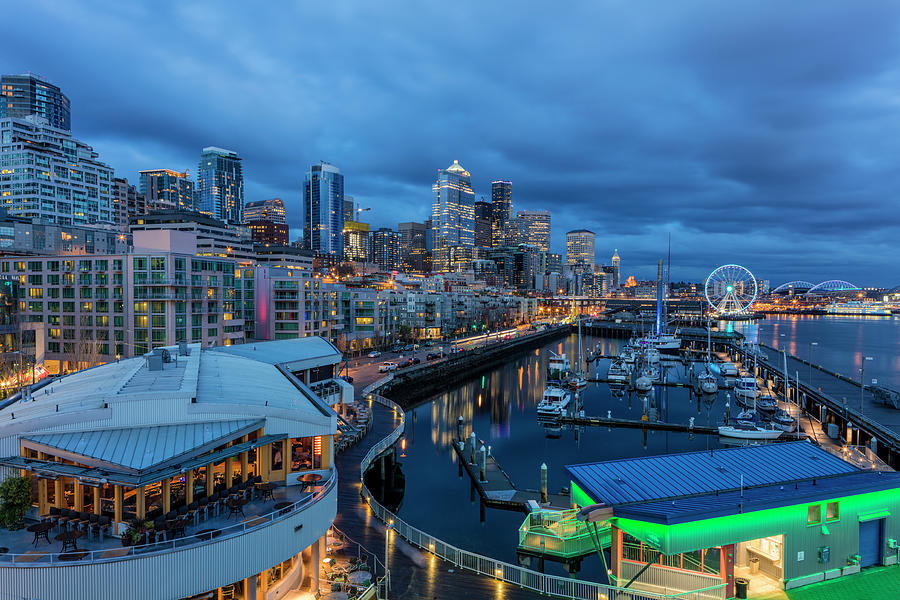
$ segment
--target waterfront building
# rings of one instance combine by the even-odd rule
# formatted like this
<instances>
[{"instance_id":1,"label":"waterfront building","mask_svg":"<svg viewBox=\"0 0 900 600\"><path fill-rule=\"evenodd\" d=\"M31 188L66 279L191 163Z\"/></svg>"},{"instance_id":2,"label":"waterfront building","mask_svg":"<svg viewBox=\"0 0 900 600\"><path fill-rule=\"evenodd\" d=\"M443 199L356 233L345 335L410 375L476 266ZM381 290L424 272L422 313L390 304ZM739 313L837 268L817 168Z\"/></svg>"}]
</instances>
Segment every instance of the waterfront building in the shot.
<instances>
[{"instance_id":1,"label":"waterfront building","mask_svg":"<svg viewBox=\"0 0 900 600\"><path fill-rule=\"evenodd\" d=\"M403 222L398 224L398 230L401 240L401 251L400 249L402 271L412 273L426 273L427 248L426 246L427 228L425 224L414 222Z\"/></svg>"},{"instance_id":2,"label":"waterfront building","mask_svg":"<svg viewBox=\"0 0 900 600\"><path fill-rule=\"evenodd\" d=\"M343 251L344 205L344 178L339 168L325 161L311 166L305 175L304 188L303 222L305 247L318 253L333 254L340 263Z\"/></svg>"},{"instance_id":3,"label":"waterfront building","mask_svg":"<svg viewBox=\"0 0 900 600\"><path fill-rule=\"evenodd\" d=\"M344 245L343 256L343 260L348 261L365 263L371 261L369 237L370 237L369 224L346 220L344 222L343 241Z\"/></svg>"},{"instance_id":4,"label":"waterfront building","mask_svg":"<svg viewBox=\"0 0 900 600\"><path fill-rule=\"evenodd\" d=\"M266 244L286 246L289 242L289 229L287 224L274 222L266 220L250 220L245 223L250 232L252 240L256 244L266 245Z\"/></svg>"},{"instance_id":5,"label":"waterfront building","mask_svg":"<svg viewBox=\"0 0 900 600\"><path fill-rule=\"evenodd\" d=\"M492 242L491 246L497 248L508 244L507 235L507 226L509 222L513 217L512 192L512 183L509 181L493 181L491 194L492 216Z\"/></svg>"},{"instance_id":6,"label":"waterfront building","mask_svg":"<svg viewBox=\"0 0 900 600\"><path fill-rule=\"evenodd\" d=\"M140 170L140 191L146 202L146 211L157 210L174 209L185 210L194 210L194 182L188 178L188 172L180 172L168 169Z\"/></svg>"},{"instance_id":7,"label":"waterfront building","mask_svg":"<svg viewBox=\"0 0 900 600\"><path fill-rule=\"evenodd\" d=\"M492 239L492 204L487 202L482 199L482 201L475 202L474 206L475 216L475 247L491 248L493 244Z\"/></svg>"},{"instance_id":8,"label":"waterfront building","mask_svg":"<svg viewBox=\"0 0 900 600\"><path fill-rule=\"evenodd\" d=\"M749 577L753 586L789 589L828 579L850 575L873 565L897 565L897 540L900 536L900 473L862 469L807 441L799 441L636 458L566 466L571 479L571 501L577 507L605 504L595 518L610 523L608 533L611 540L611 580L638 590L655 591L665 587L671 594L725 585L724 598L734 597L736 580Z\"/></svg>"},{"instance_id":9,"label":"waterfront building","mask_svg":"<svg viewBox=\"0 0 900 600\"><path fill-rule=\"evenodd\" d=\"M539 251L546 252L550 252L551 216L549 210L524 210L518 211L516 219L519 232L519 243L535 246Z\"/></svg>"},{"instance_id":10,"label":"waterfront building","mask_svg":"<svg viewBox=\"0 0 900 600\"><path fill-rule=\"evenodd\" d=\"M199 162L198 177L199 202L195 209L230 224L243 224L244 184L241 159L236 152L212 146L203 148Z\"/></svg>"},{"instance_id":11,"label":"waterfront building","mask_svg":"<svg viewBox=\"0 0 900 600\"><path fill-rule=\"evenodd\" d=\"M286 224L286 210L283 202L279 197L265 200L248 202L244 205L244 220L248 223L252 221L266 221L281 224Z\"/></svg>"},{"instance_id":12,"label":"waterfront building","mask_svg":"<svg viewBox=\"0 0 900 600\"><path fill-rule=\"evenodd\" d=\"M567 232L566 237L566 253L565 266L571 269L575 268L592 271L595 264L595 233L591 231L582 229Z\"/></svg>"},{"instance_id":13,"label":"waterfront building","mask_svg":"<svg viewBox=\"0 0 900 600\"><path fill-rule=\"evenodd\" d=\"M620 257L616 248L611 259L611 265L613 270L612 275L612 284L614 288L618 289L621 283L620 276Z\"/></svg>"},{"instance_id":14,"label":"waterfront building","mask_svg":"<svg viewBox=\"0 0 900 600\"><path fill-rule=\"evenodd\" d=\"M71 131L71 111L69 98L63 93L59 87L38 76L29 73L20 75L3 75L0 79L0 117L23 118L33 115L43 118L53 127L65 131Z\"/></svg>"},{"instance_id":15,"label":"waterfront building","mask_svg":"<svg viewBox=\"0 0 900 600\"><path fill-rule=\"evenodd\" d=\"M396 271L402 269L401 252L401 237L399 233L389 228L380 228L370 233L371 247L370 253L371 261L375 263L381 269L387 271Z\"/></svg>"},{"instance_id":16,"label":"waterfront building","mask_svg":"<svg viewBox=\"0 0 900 600\"><path fill-rule=\"evenodd\" d=\"M99 156L92 147L72 137L68 130L52 126L42 117L32 115L22 118L0 118L0 196L3 205L12 215L46 220L52 223L68 225L75 224L115 223L111 185L114 169L99 161Z\"/></svg>"},{"instance_id":17,"label":"waterfront building","mask_svg":"<svg viewBox=\"0 0 900 600\"><path fill-rule=\"evenodd\" d=\"M68 255L91 254L112 254L125 252L130 244L131 236L111 227L103 228L96 226L60 225L37 219L30 219L9 216L5 210L0 207L0 255Z\"/></svg>"},{"instance_id":18,"label":"waterfront building","mask_svg":"<svg viewBox=\"0 0 900 600\"><path fill-rule=\"evenodd\" d=\"M211 348L196 344L166 347L151 355L113 362L56 379L33 391L27 405L14 398L0 404L0 460L3 479L21 474L32 477L32 505L25 518L36 521L73 511L79 518L68 521L67 528L88 532L78 540L78 550L60 554L56 545L34 552L33 533L24 530L0 532L7 559L0 563L0 586L8 596L36 598L90 598L101 600L125 598L279 598L308 577L317 590L327 533L336 515L338 488L333 452L339 424L333 406L353 399L352 387L336 376L342 353L324 339L310 338ZM320 481L310 485L300 479L315 474Z\"/></svg>"},{"instance_id":19,"label":"waterfront building","mask_svg":"<svg viewBox=\"0 0 900 600\"><path fill-rule=\"evenodd\" d=\"M134 232L135 247L125 254L10 257L0 259L0 274L19 276L23 296L21 320L23 329L34 331L37 340L36 356L51 373L66 372L125 357L140 355L154 348L183 342L200 343L206 346L244 342L244 322L237 318L234 297L235 261L197 256L195 235L189 233L162 230Z\"/></svg>"},{"instance_id":20,"label":"waterfront building","mask_svg":"<svg viewBox=\"0 0 900 600\"><path fill-rule=\"evenodd\" d=\"M174 230L193 233L196 237L196 252L198 256L208 256L230 258L246 264L255 259L251 232L247 227L239 224L230 224L201 213L175 210L156 211L131 218L130 229L133 233L140 231Z\"/></svg>"},{"instance_id":21,"label":"waterfront building","mask_svg":"<svg viewBox=\"0 0 900 600\"><path fill-rule=\"evenodd\" d=\"M437 179L433 186L432 225L434 238L433 263L434 270L440 272L449 272L466 267L471 260L475 241L474 193L471 184L471 175L455 160L448 168L439 170Z\"/></svg>"}]
</instances>

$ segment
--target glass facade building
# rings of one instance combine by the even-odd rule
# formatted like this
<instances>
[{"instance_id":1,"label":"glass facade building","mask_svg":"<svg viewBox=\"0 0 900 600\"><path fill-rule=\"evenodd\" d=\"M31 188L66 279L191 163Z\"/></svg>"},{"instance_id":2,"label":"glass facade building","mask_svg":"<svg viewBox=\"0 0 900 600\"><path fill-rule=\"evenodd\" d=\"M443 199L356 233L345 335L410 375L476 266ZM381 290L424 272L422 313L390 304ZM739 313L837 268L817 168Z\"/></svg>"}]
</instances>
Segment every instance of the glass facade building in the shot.
<instances>
[{"instance_id":1,"label":"glass facade building","mask_svg":"<svg viewBox=\"0 0 900 600\"><path fill-rule=\"evenodd\" d=\"M332 254L340 260L343 253L343 233L345 216L344 203L344 178L339 168L325 161L311 166L305 176L304 185L304 215L303 220L305 248L320 253Z\"/></svg>"},{"instance_id":2,"label":"glass facade building","mask_svg":"<svg viewBox=\"0 0 900 600\"><path fill-rule=\"evenodd\" d=\"M494 248L510 244L507 238L507 227L509 222L513 216L511 193L512 184L508 181L494 181L492 184L491 203L492 207L492 245Z\"/></svg>"},{"instance_id":3,"label":"glass facade building","mask_svg":"<svg viewBox=\"0 0 900 600\"><path fill-rule=\"evenodd\" d=\"M239 224L243 222L244 191L241 158L233 151L215 147L207 147L202 150L199 166L199 204L196 208L202 212L231 224Z\"/></svg>"},{"instance_id":4,"label":"glass facade building","mask_svg":"<svg viewBox=\"0 0 900 600\"><path fill-rule=\"evenodd\" d=\"M592 271L595 264L595 233L584 229L567 232L566 237L566 257L565 266L569 268L578 267Z\"/></svg>"},{"instance_id":5,"label":"glass facade building","mask_svg":"<svg viewBox=\"0 0 900 600\"><path fill-rule=\"evenodd\" d=\"M472 255L475 244L475 197L471 184L471 176L455 159L453 164L445 169L439 170L437 179L433 186L432 224L433 232L433 269L438 272L450 272L466 266L472 259Z\"/></svg>"},{"instance_id":6,"label":"glass facade building","mask_svg":"<svg viewBox=\"0 0 900 600\"><path fill-rule=\"evenodd\" d=\"M525 210L517 212L517 222L519 229L519 242L537 247L539 251L545 252L549 252L550 245L551 216L549 211L545 210Z\"/></svg>"},{"instance_id":7,"label":"glass facade building","mask_svg":"<svg viewBox=\"0 0 900 600\"><path fill-rule=\"evenodd\" d=\"M188 178L187 172L179 172L168 169L140 170L140 193L144 196L148 210L167 209L194 210L194 182Z\"/></svg>"},{"instance_id":8,"label":"glass facade building","mask_svg":"<svg viewBox=\"0 0 900 600\"><path fill-rule=\"evenodd\" d=\"M0 78L0 118L6 117L23 118L32 115L37 115L47 120L53 127L67 131L71 131L71 115L69 98L61 92L60 88L32 74L5 75Z\"/></svg>"}]
</instances>

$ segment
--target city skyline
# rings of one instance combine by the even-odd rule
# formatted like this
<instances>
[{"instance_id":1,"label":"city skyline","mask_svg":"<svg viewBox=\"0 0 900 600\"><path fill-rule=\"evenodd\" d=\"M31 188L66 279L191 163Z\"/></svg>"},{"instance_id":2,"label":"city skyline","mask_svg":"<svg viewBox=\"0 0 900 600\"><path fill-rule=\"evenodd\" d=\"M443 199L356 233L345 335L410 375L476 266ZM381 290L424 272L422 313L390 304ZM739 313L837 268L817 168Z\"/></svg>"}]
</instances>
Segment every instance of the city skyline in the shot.
<instances>
[{"instance_id":1,"label":"city skyline","mask_svg":"<svg viewBox=\"0 0 900 600\"><path fill-rule=\"evenodd\" d=\"M523 19L511 19L499 41L480 34L502 9L476 6L465 15L473 27L465 41L446 36L424 37L413 25L432 16L426 6L407 10L400 23L357 31L356 22L378 23L391 11L345 6L324 17L326 30L343 34L356 41L317 64L324 38L265 35L252 22L264 19L277 29L311 16L304 6L277 19L266 8L251 18L247 8L225 9L205 31L207 15L189 7L159 8L175 17L176 30L154 40L139 26L149 9L136 6L109 12L21 5L11 8L11 17L43 22L47 32L68 31L83 50L77 57L59 52L58 43L15 31L1 67L5 73L38 72L63 90L73 105L73 136L93 146L120 176L135 184L138 171L163 166L193 173L199 149L211 145L234 149L244 160L246 200L284 197L293 240L300 229L302 171L321 158L341 165L359 205L372 207L372 228L427 218L433 172L455 158L471 170L475 197L488 196L492 179L514 181L516 210L553 210L552 251L563 252L564 231L584 226L596 232L599 256L619 247L625 257L624 273L651 278L669 231L673 239L673 278L699 279L719 264L735 261L772 280L845 278L860 284L894 285L900 277L889 253L896 226L878 216L893 207L889 183L894 177L892 129L898 117L890 106L890 71L896 59L896 6L876 2L865 15L841 5L783 10L781 28L769 28L771 12L764 4L740 9L702 6L714 28L696 26L701 5L690 4L649 16L646 32L637 26L633 9L606 5L577 7L586 22L598 22L605 44L594 44L595 36L560 23L559 33L540 32L519 58L507 53L508 42L531 34ZM547 94L572 74L563 67L569 55L614 63L607 75L572 96ZM455 54L466 57L458 71L467 88L491 90L471 101L448 91L460 85L453 77L428 71L430 64ZM404 75L392 71L393 56L413 57L389 37L402 26L423 54ZM221 55L204 54L226 22L245 20ZM165 90L140 67L161 62L180 65ZM822 52L824 45L836 35L860 40L851 53ZM70 25L89 17L114 34L102 40ZM324 82L337 70L354 90L335 99ZM128 73L116 79L84 67L94 61ZM432 115L454 113L465 126L447 130ZM477 58L498 53L507 73ZM186 84L208 69L211 88ZM534 55L547 44L559 44L548 58ZM358 43L378 50L360 58ZM692 75L685 72L680 61L695 61ZM655 88L662 82L671 93L662 99ZM632 77L617 81L620 69L633 71ZM238 89L245 98L237 102L227 89ZM791 34L802 25L804 41Z\"/></svg>"}]
</instances>

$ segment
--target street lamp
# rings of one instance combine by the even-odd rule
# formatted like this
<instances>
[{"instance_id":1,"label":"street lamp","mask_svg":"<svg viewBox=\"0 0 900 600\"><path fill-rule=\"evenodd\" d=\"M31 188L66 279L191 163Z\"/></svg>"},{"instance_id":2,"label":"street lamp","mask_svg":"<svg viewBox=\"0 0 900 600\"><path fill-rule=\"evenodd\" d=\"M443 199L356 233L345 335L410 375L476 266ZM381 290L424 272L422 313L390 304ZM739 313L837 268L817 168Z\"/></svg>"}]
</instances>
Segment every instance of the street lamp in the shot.
<instances>
[{"instance_id":1,"label":"street lamp","mask_svg":"<svg viewBox=\"0 0 900 600\"><path fill-rule=\"evenodd\" d=\"M864 383L864 369L866 361L870 361L875 360L870 356L865 356L862 361L860 371L860 384L861 388L860 395L860 403L859 410L861 415L863 412L863 401L865 384Z\"/></svg>"},{"instance_id":2,"label":"street lamp","mask_svg":"<svg viewBox=\"0 0 900 600\"><path fill-rule=\"evenodd\" d=\"M385 576L385 600L387 598L390 587L390 581L388 557L390 533L393 527L393 519L386 525L385 548L384 560Z\"/></svg>"},{"instance_id":3,"label":"street lamp","mask_svg":"<svg viewBox=\"0 0 900 600\"><path fill-rule=\"evenodd\" d=\"M809 367L808 384L811 390L812 388L811 374L812 360L812 346L818 346L818 342L809 342L809 348L808 359Z\"/></svg>"}]
</instances>

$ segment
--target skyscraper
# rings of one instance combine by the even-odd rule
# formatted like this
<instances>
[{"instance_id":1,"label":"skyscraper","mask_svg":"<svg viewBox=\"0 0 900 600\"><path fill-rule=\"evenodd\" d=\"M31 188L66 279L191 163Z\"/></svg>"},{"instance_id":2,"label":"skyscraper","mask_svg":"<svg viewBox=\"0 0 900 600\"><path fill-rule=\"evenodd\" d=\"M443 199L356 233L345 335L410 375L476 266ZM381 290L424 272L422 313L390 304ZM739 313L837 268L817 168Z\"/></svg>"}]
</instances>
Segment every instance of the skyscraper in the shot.
<instances>
[{"instance_id":1,"label":"skyscraper","mask_svg":"<svg viewBox=\"0 0 900 600\"><path fill-rule=\"evenodd\" d=\"M388 228L381 228L371 232L371 253L372 261L385 271L392 271L401 269L401 237L399 233Z\"/></svg>"},{"instance_id":2,"label":"skyscraper","mask_svg":"<svg viewBox=\"0 0 900 600\"><path fill-rule=\"evenodd\" d=\"M0 79L0 118L6 117L23 118L33 114L46 119L53 127L67 131L71 131L70 108L70 100L61 92L60 88L43 79L32 74L4 75Z\"/></svg>"},{"instance_id":3,"label":"skyscraper","mask_svg":"<svg viewBox=\"0 0 900 600\"><path fill-rule=\"evenodd\" d=\"M475 246L488 248L492 248L492 204L487 202L483 201L475 202L474 206L475 214Z\"/></svg>"},{"instance_id":4,"label":"skyscraper","mask_svg":"<svg viewBox=\"0 0 900 600\"><path fill-rule=\"evenodd\" d=\"M620 257L616 248L611 259L611 263L613 270L612 276L613 282L613 288L620 288Z\"/></svg>"},{"instance_id":5,"label":"skyscraper","mask_svg":"<svg viewBox=\"0 0 900 600\"><path fill-rule=\"evenodd\" d=\"M362 262L371 262L370 251L370 228L368 223L345 220L343 232L343 260L347 261Z\"/></svg>"},{"instance_id":6,"label":"skyscraper","mask_svg":"<svg viewBox=\"0 0 900 600\"><path fill-rule=\"evenodd\" d=\"M507 244L507 239L506 230L508 222L513 218L513 212L511 196L511 191L512 183L509 181L492 181L492 188L491 198L492 210L492 247L499 247Z\"/></svg>"},{"instance_id":7,"label":"skyscraper","mask_svg":"<svg viewBox=\"0 0 900 600\"><path fill-rule=\"evenodd\" d=\"M188 172L180 172L168 169L140 170L140 192L145 198L148 210L168 209L193 210L194 206L194 182L188 178Z\"/></svg>"},{"instance_id":8,"label":"skyscraper","mask_svg":"<svg viewBox=\"0 0 900 600\"><path fill-rule=\"evenodd\" d=\"M545 252L549 252L550 248L551 214L549 210L523 210L517 212L517 220L520 233L519 236L520 243L528 244L537 247L539 251Z\"/></svg>"},{"instance_id":9,"label":"skyscraper","mask_svg":"<svg viewBox=\"0 0 900 600\"><path fill-rule=\"evenodd\" d=\"M270 199L250 202L245 203L243 214L245 223L256 221L266 221L274 223L286 224L286 210L283 202L279 197Z\"/></svg>"},{"instance_id":10,"label":"skyscraper","mask_svg":"<svg viewBox=\"0 0 900 600\"><path fill-rule=\"evenodd\" d=\"M231 224L241 224L243 220L244 191L241 159L236 152L216 147L204 147L199 162L198 176L199 192L199 204L196 208L200 211Z\"/></svg>"},{"instance_id":11,"label":"skyscraper","mask_svg":"<svg viewBox=\"0 0 900 600\"><path fill-rule=\"evenodd\" d=\"M471 176L455 159L450 167L438 171L438 177L433 186L432 226L433 230L433 258L434 270L438 272L449 272L466 265L470 262L475 244L475 221L474 208L475 198L471 183Z\"/></svg>"},{"instance_id":12,"label":"skyscraper","mask_svg":"<svg viewBox=\"0 0 900 600\"><path fill-rule=\"evenodd\" d=\"M581 268L592 272L595 262L595 233L588 230L581 229L570 231L566 235L566 257L565 266L569 268Z\"/></svg>"},{"instance_id":13,"label":"skyscraper","mask_svg":"<svg viewBox=\"0 0 900 600\"><path fill-rule=\"evenodd\" d=\"M404 222L398 224L398 229L401 239L401 262L403 270L407 272L418 273L422 273L426 272L426 258L427 254L426 243L426 224L415 222Z\"/></svg>"},{"instance_id":14,"label":"skyscraper","mask_svg":"<svg viewBox=\"0 0 900 600\"><path fill-rule=\"evenodd\" d=\"M343 205L344 221L356 221L355 207L354 196L345 195Z\"/></svg>"},{"instance_id":15,"label":"skyscraper","mask_svg":"<svg viewBox=\"0 0 900 600\"><path fill-rule=\"evenodd\" d=\"M340 261L343 251L343 232L345 216L344 207L344 178L339 168L325 161L311 166L305 176L304 187L304 205L303 210L304 244L306 248L316 252L332 254Z\"/></svg>"},{"instance_id":16,"label":"skyscraper","mask_svg":"<svg viewBox=\"0 0 900 600\"><path fill-rule=\"evenodd\" d=\"M52 126L41 116L31 115L24 118L0 118L0 162L2 169L0 180L0 204L7 209L10 215L31 218L44 218L55 224L68 225L103 223L115 224L114 204L111 191L113 169L100 161L97 153L88 145L73 138L69 131Z\"/></svg>"}]
</instances>

